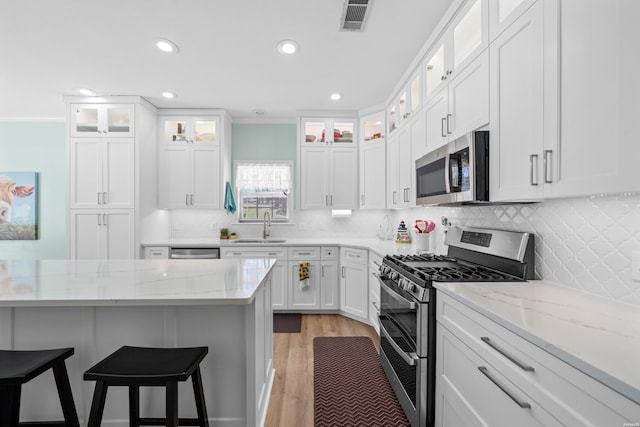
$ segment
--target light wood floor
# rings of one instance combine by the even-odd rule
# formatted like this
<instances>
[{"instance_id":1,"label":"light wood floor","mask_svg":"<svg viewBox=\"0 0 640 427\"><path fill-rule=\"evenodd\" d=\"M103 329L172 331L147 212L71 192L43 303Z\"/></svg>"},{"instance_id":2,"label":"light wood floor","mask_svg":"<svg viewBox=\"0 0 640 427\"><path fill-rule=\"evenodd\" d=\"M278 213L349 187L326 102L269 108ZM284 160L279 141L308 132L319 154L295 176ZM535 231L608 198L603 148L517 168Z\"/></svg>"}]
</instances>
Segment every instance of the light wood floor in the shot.
<instances>
[{"instance_id":1,"label":"light wood floor","mask_svg":"<svg viewBox=\"0 0 640 427\"><path fill-rule=\"evenodd\" d=\"M332 314L308 314L302 316L301 333L274 333L274 362L276 373L270 399L265 427L313 427L314 420L313 363L313 338L320 336L367 336L371 338L379 352L379 339L374 329L370 326L340 315Z\"/></svg>"}]
</instances>

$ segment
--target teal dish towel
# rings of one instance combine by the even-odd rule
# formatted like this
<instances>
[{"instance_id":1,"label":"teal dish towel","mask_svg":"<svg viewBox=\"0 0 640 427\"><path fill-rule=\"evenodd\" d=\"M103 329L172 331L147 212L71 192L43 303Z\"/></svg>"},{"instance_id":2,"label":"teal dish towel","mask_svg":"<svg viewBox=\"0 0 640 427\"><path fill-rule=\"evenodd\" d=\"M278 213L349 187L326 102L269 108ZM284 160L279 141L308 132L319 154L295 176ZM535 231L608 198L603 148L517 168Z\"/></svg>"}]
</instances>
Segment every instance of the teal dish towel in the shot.
<instances>
[{"instance_id":1,"label":"teal dish towel","mask_svg":"<svg viewBox=\"0 0 640 427\"><path fill-rule=\"evenodd\" d=\"M231 185L228 181L226 184L225 197L224 207L225 207L227 214L231 214L235 212L236 210L236 204L234 199L233 192Z\"/></svg>"}]
</instances>

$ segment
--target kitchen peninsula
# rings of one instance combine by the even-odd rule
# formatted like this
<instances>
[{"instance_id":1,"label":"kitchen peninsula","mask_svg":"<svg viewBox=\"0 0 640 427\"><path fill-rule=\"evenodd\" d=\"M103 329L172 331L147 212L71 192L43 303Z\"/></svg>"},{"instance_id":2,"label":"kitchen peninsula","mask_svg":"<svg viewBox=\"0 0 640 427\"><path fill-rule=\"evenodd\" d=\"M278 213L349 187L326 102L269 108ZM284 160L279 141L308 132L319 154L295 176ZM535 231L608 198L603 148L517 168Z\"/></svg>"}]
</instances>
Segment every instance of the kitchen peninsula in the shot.
<instances>
[{"instance_id":1,"label":"kitchen peninsula","mask_svg":"<svg viewBox=\"0 0 640 427\"><path fill-rule=\"evenodd\" d=\"M0 261L0 348L25 350L48 348L73 347L76 354L66 361L80 422L85 423L90 409L94 383L82 381L83 372L95 363L123 345L166 347L209 346L209 352L201 366L208 414L211 422L220 426L258 426L264 423L274 371L272 361L273 355L270 275L275 259L246 260L119 260L115 261L25 260ZM21 421L62 418L52 375L48 372L23 386ZM103 420L111 425L126 425L128 413L127 389L117 387L109 391ZM164 412L164 389L141 389L141 413L145 416L162 416ZM190 382L180 384L180 414L187 417L196 415Z\"/></svg>"}]
</instances>

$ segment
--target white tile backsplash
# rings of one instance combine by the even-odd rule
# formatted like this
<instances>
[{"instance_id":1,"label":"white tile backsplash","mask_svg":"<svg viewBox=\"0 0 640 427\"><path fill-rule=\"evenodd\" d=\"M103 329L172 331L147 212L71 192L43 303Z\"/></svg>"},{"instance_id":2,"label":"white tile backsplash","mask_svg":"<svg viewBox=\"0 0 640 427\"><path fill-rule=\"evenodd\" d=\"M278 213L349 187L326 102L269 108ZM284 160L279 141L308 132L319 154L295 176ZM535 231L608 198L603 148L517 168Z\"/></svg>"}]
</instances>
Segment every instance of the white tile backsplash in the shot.
<instances>
[{"instance_id":1,"label":"white tile backsplash","mask_svg":"<svg viewBox=\"0 0 640 427\"><path fill-rule=\"evenodd\" d=\"M390 216L394 230L403 219L410 229L416 219L427 219L437 222L437 227L431 235L430 248L437 253L446 253L444 242L444 228L441 224L441 217L447 217L454 225L526 231L536 234L536 271L537 277L640 306L640 282L631 280L631 251L640 249L640 194L550 200L534 204L452 207L424 207L395 211L354 211L350 218L332 218L329 211L294 211L293 224L272 224L271 236L275 238L299 237L373 237L386 214ZM171 211L169 225L171 238L218 237L220 227L226 227L246 238L261 237L262 225L237 224L236 216L227 214L223 211L186 211ZM211 230L211 223L216 223L216 231Z\"/></svg>"}]
</instances>

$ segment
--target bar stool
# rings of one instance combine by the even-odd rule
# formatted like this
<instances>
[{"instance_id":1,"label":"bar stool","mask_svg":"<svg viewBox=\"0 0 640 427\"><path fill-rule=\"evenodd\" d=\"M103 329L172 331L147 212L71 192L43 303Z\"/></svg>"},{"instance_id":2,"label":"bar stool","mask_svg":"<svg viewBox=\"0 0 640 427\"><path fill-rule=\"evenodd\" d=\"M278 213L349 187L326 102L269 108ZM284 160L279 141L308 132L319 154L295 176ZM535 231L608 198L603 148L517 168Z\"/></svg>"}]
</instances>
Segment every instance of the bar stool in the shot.
<instances>
[{"instance_id":1,"label":"bar stool","mask_svg":"<svg viewBox=\"0 0 640 427\"><path fill-rule=\"evenodd\" d=\"M65 363L65 359L74 354L74 348L26 351L8 350L0 350L0 427L13 427L21 425L40 426L61 425L59 421L19 423L22 385L52 368L66 426L80 427Z\"/></svg>"},{"instance_id":2,"label":"bar stool","mask_svg":"<svg viewBox=\"0 0 640 427\"><path fill-rule=\"evenodd\" d=\"M123 346L84 373L84 380L96 381L89 419L88 427L99 426L102 419L108 386L129 386L129 426L154 425L179 426L179 424L188 425L209 426L199 365L208 352L208 347L180 348L152 348ZM166 386L166 418L140 418L139 409L139 390L140 386ZM198 418L178 418L178 382L185 382L190 376L192 380Z\"/></svg>"}]
</instances>

